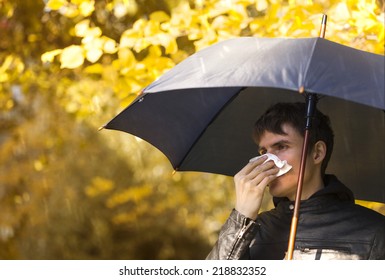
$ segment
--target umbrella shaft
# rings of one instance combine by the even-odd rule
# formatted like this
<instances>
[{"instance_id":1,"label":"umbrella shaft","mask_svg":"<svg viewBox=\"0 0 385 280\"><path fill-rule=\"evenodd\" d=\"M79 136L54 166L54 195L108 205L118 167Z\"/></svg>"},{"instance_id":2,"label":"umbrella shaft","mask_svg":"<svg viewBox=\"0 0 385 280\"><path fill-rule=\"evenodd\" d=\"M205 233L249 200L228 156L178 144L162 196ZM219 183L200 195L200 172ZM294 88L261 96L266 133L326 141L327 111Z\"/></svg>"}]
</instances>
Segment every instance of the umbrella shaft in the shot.
<instances>
[{"instance_id":1,"label":"umbrella shaft","mask_svg":"<svg viewBox=\"0 0 385 280\"><path fill-rule=\"evenodd\" d=\"M303 182L305 171L306 162L307 154L309 143L309 137L310 129L312 125L312 120L318 99L318 96L315 94L308 94L306 97L306 122L304 139L302 151L300 168L296 196L294 210L291 224L287 255L288 260L293 260L293 255L298 223L300 204L302 193ZM323 38L325 37L326 28L327 20L327 15L323 14L320 32L320 37Z\"/></svg>"},{"instance_id":2,"label":"umbrella shaft","mask_svg":"<svg viewBox=\"0 0 385 280\"><path fill-rule=\"evenodd\" d=\"M295 202L294 211L291 224L287 255L287 260L293 260L293 255L296 235L298 222L299 213L303 182L305 170L307 154L309 137L309 131L311 127L315 109L318 98L317 94L307 94L306 99L306 109L307 107L306 116L306 122L304 139L302 151L300 169L299 173L297 189ZM323 14L322 21L320 31L320 38L324 38L325 36L327 20L327 15ZM300 90L303 91L304 87Z\"/></svg>"},{"instance_id":3,"label":"umbrella shaft","mask_svg":"<svg viewBox=\"0 0 385 280\"><path fill-rule=\"evenodd\" d=\"M318 100L318 96L315 94L307 94L306 97L306 113L305 138L306 136L306 132L310 129L312 125L312 121L314 117L314 114L316 106Z\"/></svg>"},{"instance_id":4,"label":"umbrella shaft","mask_svg":"<svg viewBox=\"0 0 385 280\"><path fill-rule=\"evenodd\" d=\"M293 256L297 228L299 213L301 199L303 183L305 171L306 162L307 154L309 143L309 137L311 121L309 127L306 127L302 151L300 168L298 180L296 196L293 215L291 225L287 255L287 260L292 260ZM315 99L311 99L309 103L315 103ZM312 104L313 108L315 108L315 104ZM311 116L307 116L308 118Z\"/></svg>"},{"instance_id":5,"label":"umbrella shaft","mask_svg":"<svg viewBox=\"0 0 385 280\"><path fill-rule=\"evenodd\" d=\"M293 215L291 224L290 235L288 246L287 260L291 260L293 259L293 255L295 242L295 234L297 230L298 221L298 217L296 217ZM293 239L292 237L293 235Z\"/></svg>"}]
</instances>

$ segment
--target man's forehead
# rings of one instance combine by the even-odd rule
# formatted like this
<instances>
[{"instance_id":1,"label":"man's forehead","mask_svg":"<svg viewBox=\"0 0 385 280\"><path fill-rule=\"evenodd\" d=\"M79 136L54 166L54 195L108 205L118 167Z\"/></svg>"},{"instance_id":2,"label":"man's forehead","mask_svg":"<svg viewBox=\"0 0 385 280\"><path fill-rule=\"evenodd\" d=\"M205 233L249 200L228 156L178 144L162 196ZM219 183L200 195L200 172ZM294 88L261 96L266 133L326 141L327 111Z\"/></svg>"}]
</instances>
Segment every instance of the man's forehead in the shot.
<instances>
[{"instance_id":1,"label":"man's forehead","mask_svg":"<svg viewBox=\"0 0 385 280\"><path fill-rule=\"evenodd\" d=\"M278 134L267 131L261 136L259 144L260 147L268 146L271 146L277 143L290 142L290 138L292 138L287 134Z\"/></svg>"},{"instance_id":2,"label":"man's forehead","mask_svg":"<svg viewBox=\"0 0 385 280\"><path fill-rule=\"evenodd\" d=\"M303 136L299 134L295 128L292 125L288 124L283 124L282 127L283 134L281 133L275 133L267 130L261 135L260 140L258 144L259 147L267 146L271 146L280 143L290 143L298 141L303 139Z\"/></svg>"}]
</instances>

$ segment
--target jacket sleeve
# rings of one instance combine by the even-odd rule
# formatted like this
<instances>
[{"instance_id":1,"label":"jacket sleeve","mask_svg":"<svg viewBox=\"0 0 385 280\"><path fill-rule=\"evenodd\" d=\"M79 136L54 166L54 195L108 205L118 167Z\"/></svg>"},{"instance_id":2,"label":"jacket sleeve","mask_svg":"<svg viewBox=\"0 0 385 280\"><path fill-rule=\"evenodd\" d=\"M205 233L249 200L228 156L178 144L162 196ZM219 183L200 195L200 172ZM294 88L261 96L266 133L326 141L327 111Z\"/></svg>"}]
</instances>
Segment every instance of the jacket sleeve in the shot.
<instances>
[{"instance_id":1,"label":"jacket sleeve","mask_svg":"<svg viewBox=\"0 0 385 280\"><path fill-rule=\"evenodd\" d=\"M244 216L234 209L220 231L218 239L212 250L209 254L206 259L209 260L228 260L245 259L249 259L249 246L252 240L259 228L259 226L256 222L251 219Z\"/></svg>"},{"instance_id":2,"label":"jacket sleeve","mask_svg":"<svg viewBox=\"0 0 385 280\"><path fill-rule=\"evenodd\" d=\"M385 216L383 219L382 227L377 232L373 243L371 252L369 258L371 260L385 260Z\"/></svg>"}]
</instances>

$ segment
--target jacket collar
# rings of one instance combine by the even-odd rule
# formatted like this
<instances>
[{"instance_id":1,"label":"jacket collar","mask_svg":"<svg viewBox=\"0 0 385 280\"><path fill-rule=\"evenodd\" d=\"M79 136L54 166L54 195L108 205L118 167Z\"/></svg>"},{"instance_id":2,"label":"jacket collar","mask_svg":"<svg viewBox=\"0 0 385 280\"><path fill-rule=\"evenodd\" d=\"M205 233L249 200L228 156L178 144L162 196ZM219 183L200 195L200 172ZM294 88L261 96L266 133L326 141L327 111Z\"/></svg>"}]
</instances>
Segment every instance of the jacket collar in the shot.
<instances>
[{"instance_id":1,"label":"jacket collar","mask_svg":"<svg viewBox=\"0 0 385 280\"><path fill-rule=\"evenodd\" d=\"M315 193L308 199L301 202L301 206L312 205L314 201L327 200L336 200L350 202L354 203L354 196L352 191L348 188L333 175L324 175L324 188L320 190ZM274 206L277 207L280 203L285 204L284 207L290 204L294 204L287 197L283 198L273 197Z\"/></svg>"}]
</instances>

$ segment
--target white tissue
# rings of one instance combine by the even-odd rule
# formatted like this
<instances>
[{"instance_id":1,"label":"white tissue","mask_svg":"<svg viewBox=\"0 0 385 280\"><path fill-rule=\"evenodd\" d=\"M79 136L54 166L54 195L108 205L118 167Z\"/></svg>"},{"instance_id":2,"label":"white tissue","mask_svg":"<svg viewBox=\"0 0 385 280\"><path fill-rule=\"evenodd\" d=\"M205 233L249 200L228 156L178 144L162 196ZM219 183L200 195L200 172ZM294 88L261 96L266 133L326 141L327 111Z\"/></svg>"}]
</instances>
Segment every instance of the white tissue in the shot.
<instances>
[{"instance_id":1,"label":"white tissue","mask_svg":"<svg viewBox=\"0 0 385 280\"><path fill-rule=\"evenodd\" d=\"M262 157L262 156L266 156L268 157L264 162L264 163L270 160L274 161L275 164L279 169L277 176L278 177L287 173L292 167L290 164L288 164L286 160L281 160L275 155L274 154L266 153L266 154L252 158L249 162L253 162Z\"/></svg>"}]
</instances>

